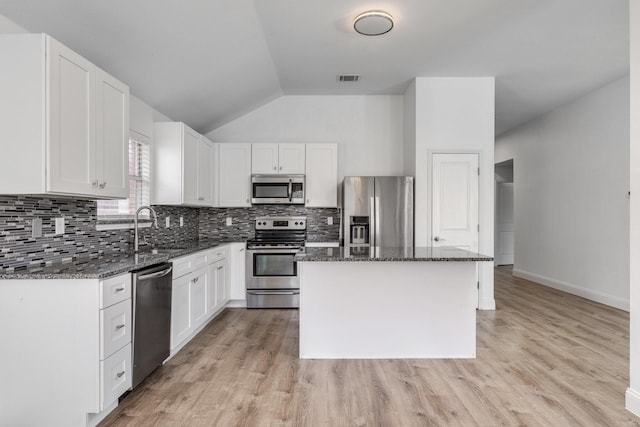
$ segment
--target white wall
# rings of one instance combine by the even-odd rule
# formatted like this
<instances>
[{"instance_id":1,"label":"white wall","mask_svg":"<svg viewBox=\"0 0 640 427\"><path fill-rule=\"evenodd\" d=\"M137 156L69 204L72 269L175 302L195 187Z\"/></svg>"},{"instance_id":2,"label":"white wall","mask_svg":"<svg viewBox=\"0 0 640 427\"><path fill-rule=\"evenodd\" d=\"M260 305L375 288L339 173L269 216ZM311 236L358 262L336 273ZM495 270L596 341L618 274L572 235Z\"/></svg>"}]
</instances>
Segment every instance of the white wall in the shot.
<instances>
[{"instance_id":1,"label":"white wall","mask_svg":"<svg viewBox=\"0 0 640 427\"><path fill-rule=\"evenodd\" d=\"M207 134L208 138L216 142L297 142L301 143L314 142L338 142L338 175L340 183L345 175L403 175L403 96L299 96L281 97Z\"/></svg>"},{"instance_id":2,"label":"white wall","mask_svg":"<svg viewBox=\"0 0 640 427\"><path fill-rule=\"evenodd\" d=\"M629 187L629 78L625 77L499 137L496 142L496 162L514 158L515 206L515 252L514 275L522 277L623 309L629 309L629 201L627 194Z\"/></svg>"},{"instance_id":3,"label":"white wall","mask_svg":"<svg viewBox=\"0 0 640 427\"><path fill-rule=\"evenodd\" d=\"M405 95L415 98L415 150L414 155L416 184L415 213L415 240L417 246L431 246L430 159L433 152L480 152L479 211L480 232L478 252L492 256L494 240L494 148L495 80L491 77L417 77ZM495 304L493 289L493 265L489 263L480 263L479 279L480 279L479 309L495 309Z\"/></svg>"},{"instance_id":4,"label":"white wall","mask_svg":"<svg viewBox=\"0 0 640 427\"><path fill-rule=\"evenodd\" d=\"M0 15L0 33L24 33L28 31L14 22L2 15Z\"/></svg>"},{"instance_id":5,"label":"white wall","mask_svg":"<svg viewBox=\"0 0 640 427\"><path fill-rule=\"evenodd\" d=\"M630 281L630 384L626 394L626 408L640 417L640 120L634 119L630 124L630 184L632 195L630 202L630 244L629 262ZM633 0L630 4L630 116L635 118L640 117L640 5Z\"/></svg>"}]
</instances>

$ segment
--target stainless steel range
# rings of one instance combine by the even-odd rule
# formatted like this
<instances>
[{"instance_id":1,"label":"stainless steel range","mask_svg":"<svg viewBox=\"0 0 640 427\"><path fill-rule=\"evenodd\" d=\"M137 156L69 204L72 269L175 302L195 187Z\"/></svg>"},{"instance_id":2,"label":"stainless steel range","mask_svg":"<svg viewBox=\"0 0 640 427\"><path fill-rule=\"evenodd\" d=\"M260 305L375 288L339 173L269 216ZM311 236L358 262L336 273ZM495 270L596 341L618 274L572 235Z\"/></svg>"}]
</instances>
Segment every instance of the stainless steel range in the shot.
<instances>
[{"instance_id":1,"label":"stainless steel range","mask_svg":"<svg viewBox=\"0 0 640 427\"><path fill-rule=\"evenodd\" d=\"M294 257L296 253L304 249L306 237L306 217L260 217L255 219L255 238L247 241L247 260L246 264L247 290L247 308L299 308L299 277Z\"/></svg>"}]
</instances>

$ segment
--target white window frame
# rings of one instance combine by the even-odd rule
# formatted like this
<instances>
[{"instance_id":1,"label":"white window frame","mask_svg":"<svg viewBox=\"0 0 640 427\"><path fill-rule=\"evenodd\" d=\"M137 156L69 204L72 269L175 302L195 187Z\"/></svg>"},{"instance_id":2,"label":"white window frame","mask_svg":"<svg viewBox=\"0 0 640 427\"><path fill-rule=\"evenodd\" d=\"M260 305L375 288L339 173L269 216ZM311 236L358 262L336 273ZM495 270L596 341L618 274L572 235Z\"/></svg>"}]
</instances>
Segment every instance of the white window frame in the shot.
<instances>
[{"instance_id":1,"label":"white window frame","mask_svg":"<svg viewBox=\"0 0 640 427\"><path fill-rule=\"evenodd\" d=\"M98 206L100 202L98 200L96 213L97 215L97 221L96 230L103 230L124 229L133 228L133 222L134 212L122 215L98 215ZM137 208L144 204L148 206L151 202L153 179L153 154L152 150L153 148L151 138L130 130L128 145L131 140L147 145L149 150L148 185L148 199L137 203ZM143 222L138 225L141 227L146 227L150 226L149 215L148 211L143 211L140 218ZM140 179L135 175L128 175L129 184L133 181ZM126 170L129 171L129 165ZM129 201L128 198L123 200Z\"/></svg>"}]
</instances>

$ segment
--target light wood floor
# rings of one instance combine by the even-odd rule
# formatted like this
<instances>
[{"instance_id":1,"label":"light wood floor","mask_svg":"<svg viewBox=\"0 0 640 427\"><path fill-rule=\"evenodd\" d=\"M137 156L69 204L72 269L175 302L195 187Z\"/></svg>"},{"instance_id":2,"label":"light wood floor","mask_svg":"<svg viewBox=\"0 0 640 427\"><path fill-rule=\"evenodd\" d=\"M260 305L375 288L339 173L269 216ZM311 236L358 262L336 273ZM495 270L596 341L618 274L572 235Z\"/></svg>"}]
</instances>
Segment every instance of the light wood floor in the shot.
<instances>
[{"instance_id":1,"label":"light wood floor","mask_svg":"<svg viewBox=\"0 0 640 427\"><path fill-rule=\"evenodd\" d=\"M511 276L509 269L497 268L495 277L496 311L478 311L477 358L470 360L298 360L297 355L298 311L228 309L179 353L126 398L100 426L499 426L609 426L640 425L640 419L624 410L624 393L628 383L628 314L623 312Z\"/></svg>"}]
</instances>

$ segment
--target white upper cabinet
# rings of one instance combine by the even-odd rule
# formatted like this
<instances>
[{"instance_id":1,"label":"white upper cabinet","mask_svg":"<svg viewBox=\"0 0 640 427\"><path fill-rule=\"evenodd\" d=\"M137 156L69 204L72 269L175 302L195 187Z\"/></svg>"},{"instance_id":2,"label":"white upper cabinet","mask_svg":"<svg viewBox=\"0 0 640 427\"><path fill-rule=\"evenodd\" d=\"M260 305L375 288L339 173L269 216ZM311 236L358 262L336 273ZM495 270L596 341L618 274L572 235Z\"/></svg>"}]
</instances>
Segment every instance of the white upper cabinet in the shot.
<instances>
[{"instance_id":1,"label":"white upper cabinet","mask_svg":"<svg viewBox=\"0 0 640 427\"><path fill-rule=\"evenodd\" d=\"M306 172L305 207L337 207L337 144L333 143L310 143L306 145Z\"/></svg>"},{"instance_id":2,"label":"white upper cabinet","mask_svg":"<svg viewBox=\"0 0 640 427\"><path fill-rule=\"evenodd\" d=\"M252 161L252 144L246 143L216 143L214 146L214 155L217 161L217 170L215 182L215 205L222 207L246 207L251 206L251 196L250 189L251 185Z\"/></svg>"},{"instance_id":3,"label":"white upper cabinet","mask_svg":"<svg viewBox=\"0 0 640 427\"><path fill-rule=\"evenodd\" d=\"M252 161L252 174L305 174L305 144L287 143L279 144L261 143L259 144L252 144L252 151L251 155Z\"/></svg>"},{"instance_id":4,"label":"white upper cabinet","mask_svg":"<svg viewBox=\"0 0 640 427\"><path fill-rule=\"evenodd\" d=\"M0 56L5 59L0 70L0 142L3 154L0 164L0 194L52 194L88 196L94 198L124 198L128 196L128 176L129 88L62 44L43 34L0 34Z\"/></svg>"},{"instance_id":5,"label":"white upper cabinet","mask_svg":"<svg viewBox=\"0 0 640 427\"><path fill-rule=\"evenodd\" d=\"M212 143L206 138L196 132L181 122L163 122L154 124L154 184L154 204L206 206L213 206L213 171L214 163Z\"/></svg>"}]
</instances>

